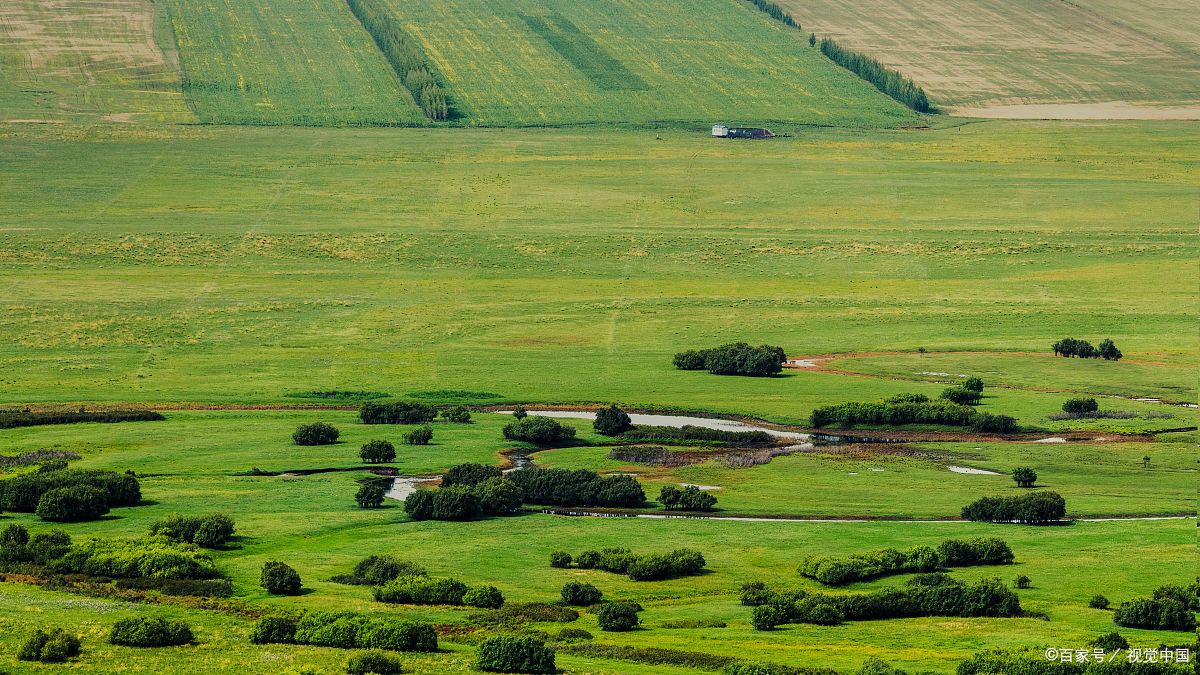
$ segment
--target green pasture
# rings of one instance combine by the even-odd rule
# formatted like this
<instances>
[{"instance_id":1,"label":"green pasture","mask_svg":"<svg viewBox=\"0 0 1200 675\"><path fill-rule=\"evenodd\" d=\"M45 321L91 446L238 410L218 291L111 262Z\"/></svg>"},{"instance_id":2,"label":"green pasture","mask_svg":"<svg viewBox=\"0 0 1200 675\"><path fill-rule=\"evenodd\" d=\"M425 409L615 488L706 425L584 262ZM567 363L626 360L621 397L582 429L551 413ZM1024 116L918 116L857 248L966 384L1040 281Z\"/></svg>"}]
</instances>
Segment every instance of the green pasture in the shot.
<instances>
[{"instance_id":1,"label":"green pasture","mask_svg":"<svg viewBox=\"0 0 1200 675\"><path fill-rule=\"evenodd\" d=\"M1074 390L1138 396L1178 385L1196 365L1194 287L1179 280L1195 278L1193 126L1148 123L1090 124L985 123L923 132L816 131L763 143L726 143L687 133L553 131L198 128L40 128L12 125L0 129L0 290L0 398L8 403L122 401L295 402L285 394L305 390L360 389L393 393L443 389L487 390L513 401L604 401L710 410L801 422L815 405L916 391L936 395L945 384L914 382L912 371L970 372L1011 388L990 388L983 409L1016 415L1025 425L1064 428L1046 420ZM897 380L794 370L772 379L718 377L671 368L673 352L736 340L780 344L792 355L903 350L911 355L870 360ZM1062 336L1113 338L1127 355L1119 364L1031 358ZM1086 421L1096 429L1167 429L1190 425L1187 410L1122 401L1104 407L1170 411L1178 419ZM970 358L970 370L917 364ZM1011 352L984 358L942 354L962 350Z\"/></svg>"}]
</instances>

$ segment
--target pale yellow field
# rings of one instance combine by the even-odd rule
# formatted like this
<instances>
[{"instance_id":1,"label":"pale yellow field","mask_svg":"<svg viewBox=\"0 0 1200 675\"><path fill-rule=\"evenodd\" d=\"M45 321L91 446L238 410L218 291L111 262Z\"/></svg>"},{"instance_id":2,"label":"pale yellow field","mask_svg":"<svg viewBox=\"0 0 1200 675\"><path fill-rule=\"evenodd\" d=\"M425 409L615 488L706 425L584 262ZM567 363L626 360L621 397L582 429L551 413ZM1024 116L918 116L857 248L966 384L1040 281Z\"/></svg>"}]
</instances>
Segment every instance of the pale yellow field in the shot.
<instances>
[{"instance_id":1,"label":"pale yellow field","mask_svg":"<svg viewBox=\"0 0 1200 675\"><path fill-rule=\"evenodd\" d=\"M873 0L850 3L837 0L779 0L808 31L830 36L873 56L915 78L942 110L973 116L1032 118L1128 119L1200 119L1200 19L1191 0L1036 0Z\"/></svg>"},{"instance_id":2,"label":"pale yellow field","mask_svg":"<svg viewBox=\"0 0 1200 675\"><path fill-rule=\"evenodd\" d=\"M117 122L150 121L186 122L194 120L182 97L176 54L164 18L149 0L5 0L0 5L0 121L31 120L59 121L104 119Z\"/></svg>"}]
</instances>

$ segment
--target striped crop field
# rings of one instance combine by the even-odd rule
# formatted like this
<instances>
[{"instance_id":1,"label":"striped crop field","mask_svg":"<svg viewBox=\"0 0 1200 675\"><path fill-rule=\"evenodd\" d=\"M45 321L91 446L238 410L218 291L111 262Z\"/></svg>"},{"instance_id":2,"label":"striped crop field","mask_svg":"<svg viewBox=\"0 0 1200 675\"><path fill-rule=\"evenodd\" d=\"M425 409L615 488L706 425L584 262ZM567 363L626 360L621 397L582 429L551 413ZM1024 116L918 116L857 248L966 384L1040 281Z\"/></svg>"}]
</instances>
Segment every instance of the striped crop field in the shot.
<instances>
[{"instance_id":1,"label":"striped crop field","mask_svg":"<svg viewBox=\"0 0 1200 675\"><path fill-rule=\"evenodd\" d=\"M189 104L202 122L227 124L338 125L415 125L426 120L378 48L341 0L274 0L269 4L256 0L167 0L184 75L184 88Z\"/></svg>"},{"instance_id":2,"label":"striped crop field","mask_svg":"<svg viewBox=\"0 0 1200 675\"><path fill-rule=\"evenodd\" d=\"M48 121L181 122L194 121L183 100L174 49L162 10L148 0L6 0L0 4L0 121Z\"/></svg>"},{"instance_id":3,"label":"striped crop field","mask_svg":"<svg viewBox=\"0 0 1200 675\"><path fill-rule=\"evenodd\" d=\"M661 0L606 0L600 3L553 0L448 0L434 4L387 0L403 29L421 43L423 51L445 79L461 122L483 126L555 125L597 123L664 123L817 124L863 126L894 126L911 122L914 115L810 48L797 31L782 26L741 0L694 0L683 4Z\"/></svg>"}]
</instances>

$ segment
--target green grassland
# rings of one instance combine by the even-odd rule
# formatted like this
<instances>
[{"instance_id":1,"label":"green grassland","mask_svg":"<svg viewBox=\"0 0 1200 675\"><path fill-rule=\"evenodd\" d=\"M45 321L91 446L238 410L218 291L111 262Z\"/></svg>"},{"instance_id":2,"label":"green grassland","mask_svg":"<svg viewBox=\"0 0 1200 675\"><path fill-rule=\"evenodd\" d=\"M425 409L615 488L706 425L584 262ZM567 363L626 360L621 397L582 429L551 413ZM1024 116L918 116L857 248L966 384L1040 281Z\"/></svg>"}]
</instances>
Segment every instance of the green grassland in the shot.
<instances>
[{"instance_id":1,"label":"green grassland","mask_svg":"<svg viewBox=\"0 0 1200 675\"><path fill-rule=\"evenodd\" d=\"M228 124L325 125L418 125L425 119L387 62L343 2L327 0L289 0L268 4L245 0L221 0L203 3L193 0L167 0L186 83L185 90L189 104L202 122Z\"/></svg>"},{"instance_id":2,"label":"green grassland","mask_svg":"<svg viewBox=\"0 0 1200 675\"><path fill-rule=\"evenodd\" d=\"M746 3L715 0L675 3L658 0L615 0L599 3L528 0L452 0L435 4L389 1L401 26L418 40L449 85L457 114L468 124L490 126L679 123L701 126L718 122L750 124L781 123L858 126L895 126L915 122L915 115L798 41L796 32L775 23Z\"/></svg>"},{"instance_id":3,"label":"green grassland","mask_svg":"<svg viewBox=\"0 0 1200 675\"><path fill-rule=\"evenodd\" d=\"M963 358L943 351L1011 351L961 364L1003 388L989 389L984 407L1048 429L1066 428L1046 420L1075 389L1136 396L1178 385L1197 366L1194 328L1196 262L1193 191L1198 169L1186 149L1200 142L1195 127L1157 123L1065 124L986 123L926 132L817 131L761 144L721 143L696 134L627 132L599 136L578 131L105 128L63 130L8 126L1 133L0 262L1 399L8 402L148 401L291 402L284 394L312 389L362 389L392 393L440 389L487 390L512 401L607 401L713 410L801 423L813 406L918 391L935 395L946 385L914 381L913 371L968 371L912 364ZM898 380L795 370L775 379L726 378L672 369L672 353L739 339L780 344L792 355L927 349L934 355L872 359ZM1063 335L1114 339L1127 356L1121 363L1032 360ZM1104 407L1171 411L1177 419L1087 421L1084 428L1163 429L1191 426L1188 410L1121 401Z\"/></svg>"},{"instance_id":4,"label":"green grassland","mask_svg":"<svg viewBox=\"0 0 1200 675\"><path fill-rule=\"evenodd\" d=\"M1194 116L1200 103L1200 30L1192 4L1185 0L1164 0L1145 4L1111 0L1021 3L998 0L875 0L851 4L832 0L780 0L806 30L830 36L901 70L922 85L936 105L970 115L998 105L1125 103L1147 115L1184 107ZM1129 115L1131 110L1078 107L1075 113L1103 117Z\"/></svg>"},{"instance_id":5,"label":"green grassland","mask_svg":"<svg viewBox=\"0 0 1200 675\"><path fill-rule=\"evenodd\" d=\"M0 121L18 120L48 122L107 120L121 122L189 122L195 119L187 108L181 90L177 57L161 7L148 0L106 0L84 3L44 2L40 0L7 0L0 16Z\"/></svg>"}]
</instances>

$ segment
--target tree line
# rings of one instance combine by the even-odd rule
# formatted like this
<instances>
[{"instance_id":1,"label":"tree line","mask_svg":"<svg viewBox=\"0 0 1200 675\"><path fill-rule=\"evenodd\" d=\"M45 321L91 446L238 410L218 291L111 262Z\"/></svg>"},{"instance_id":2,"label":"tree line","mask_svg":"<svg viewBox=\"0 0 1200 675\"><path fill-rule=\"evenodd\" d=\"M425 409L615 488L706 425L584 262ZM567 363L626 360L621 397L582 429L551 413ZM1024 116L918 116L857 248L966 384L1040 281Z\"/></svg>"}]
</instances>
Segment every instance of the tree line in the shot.
<instances>
[{"instance_id":1,"label":"tree line","mask_svg":"<svg viewBox=\"0 0 1200 675\"><path fill-rule=\"evenodd\" d=\"M785 10L781 6L770 0L749 0L758 10L766 14L775 20L789 27L801 30L802 26Z\"/></svg>"},{"instance_id":2,"label":"tree line","mask_svg":"<svg viewBox=\"0 0 1200 675\"><path fill-rule=\"evenodd\" d=\"M636 554L627 548L616 547L585 551L575 556L563 551L551 552L550 565L556 568L597 569L618 574L623 574L635 581L659 580L701 574L707 564L701 552L686 548L676 549L664 554Z\"/></svg>"},{"instance_id":3,"label":"tree line","mask_svg":"<svg viewBox=\"0 0 1200 675\"><path fill-rule=\"evenodd\" d=\"M1049 491L1040 491L1017 496L984 497L964 507L961 513L962 519L974 521L1002 523L1015 523L1031 525L1042 525L1060 521L1065 515L1065 500L1058 493Z\"/></svg>"},{"instance_id":4,"label":"tree line","mask_svg":"<svg viewBox=\"0 0 1200 675\"><path fill-rule=\"evenodd\" d=\"M1075 357L1082 358L1098 358L1115 361L1122 359L1123 354L1111 339L1106 339L1100 342L1098 347L1085 340L1080 340L1068 337L1057 341L1052 345L1053 355L1069 358Z\"/></svg>"},{"instance_id":5,"label":"tree line","mask_svg":"<svg viewBox=\"0 0 1200 675\"><path fill-rule=\"evenodd\" d=\"M936 548L929 546L918 546L905 551L890 548L841 556L807 556L797 569L800 574L826 585L841 585L884 576L915 572L924 573L955 567L1011 564L1014 560L1014 554L1006 542L997 538L978 538L968 540L946 539Z\"/></svg>"},{"instance_id":6,"label":"tree line","mask_svg":"<svg viewBox=\"0 0 1200 675\"><path fill-rule=\"evenodd\" d=\"M817 428L835 425L846 427L858 424L881 425L930 424L968 427L975 432L1010 433L1017 430L1016 420L1009 416L978 411L968 405L963 405L944 398L932 400L921 394L902 394L879 402L851 402L815 408L810 415L810 425ZM962 400L978 400L978 392L956 388L948 391L956 398L962 393Z\"/></svg>"},{"instance_id":7,"label":"tree line","mask_svg":"<svg viewBox=\"0 0 1200 675\"><path fill-rule=\"evenodd\" d=\"M90 422L99 423L112 423L130 421L161 421L165 419L159 412L148 410L119 410L87 411L81 408L77 410L33 411L24 409L0 411L0 429L5 429L32 426Z\"/></svg>"},{"instance_id":8,"label":"tree line","mask_svg":"<svg viewBox=\"0 0 1200 675\"><path fill-rule=\"evenodd\" d=\"M706 370L713 374L762 377L778 374L782 369L782 364L786 362L786 356L782 347L766 345L755 347L745 342L736 342L709 349L684 351L676 354L672 360L676 368L682 370Z\"/></svg>"},{"instance_id":9,"label":"tree line","mask_svg":"<svg viewBox=\"0 0 1200 675\"><path fill-rule=\"evenodd\" d=\"M434 67L428 61L416 41L404 31L388 8L376 0L347 0L348 6L364 28L372 37L379 48L426 117L432 120L447 120L451 114L446 89L440 82Z\"/></svg>"},{"instance_id":10,"label":"tree line","mask_svg":"<svg viewBox=\"0 0 1200 675\"><path fill-rule=\"evenodd\" d=\"M820 49L823 54L839 65L849 70L875 86L879 91L918 112L925 113L930 112L931 107L925 91L911 79L897 71L886 66L874 58L851 50L826 37L820 41Z\"/></svg>"}]
</instances>

